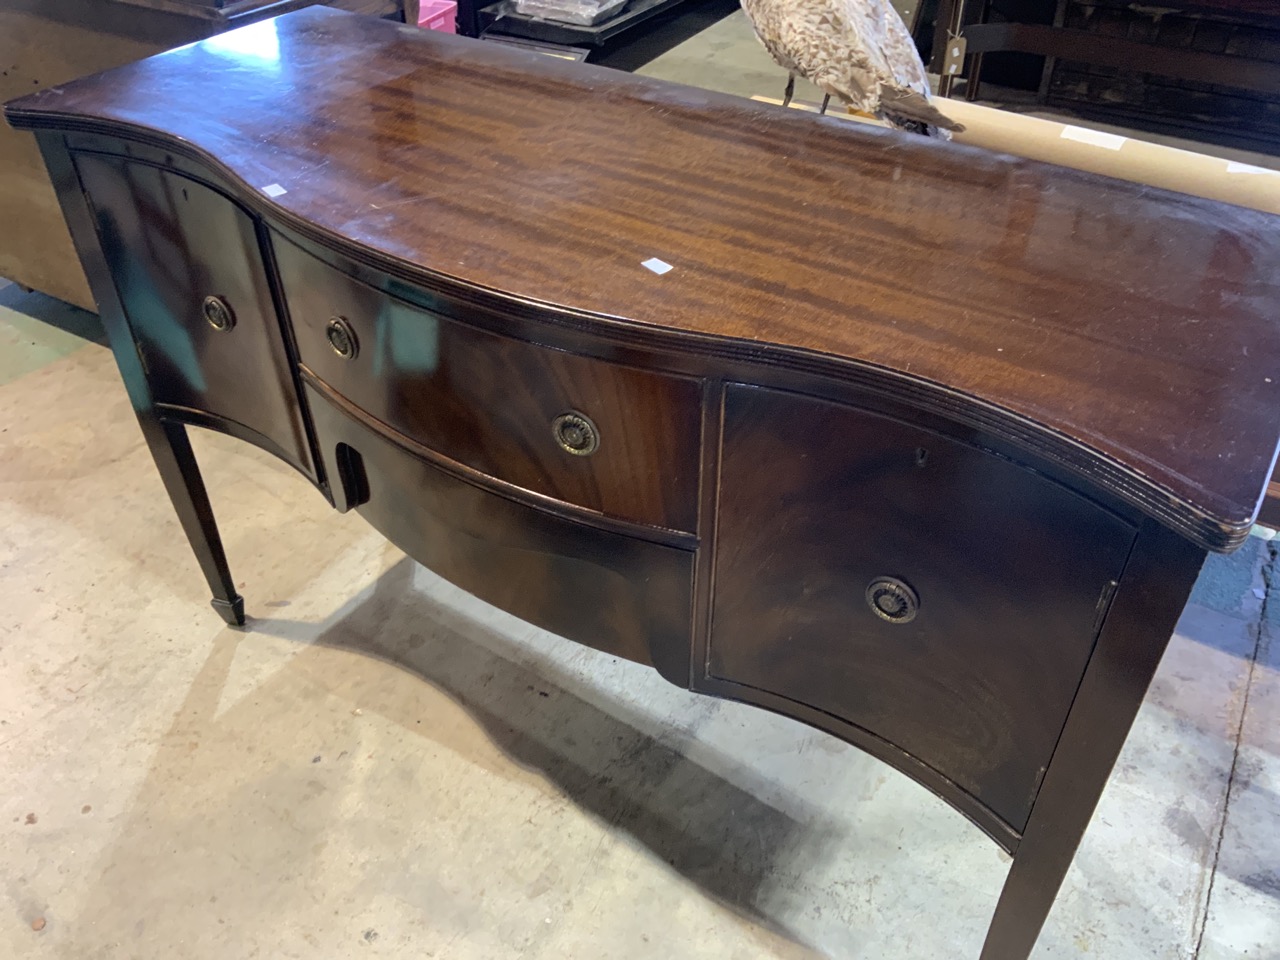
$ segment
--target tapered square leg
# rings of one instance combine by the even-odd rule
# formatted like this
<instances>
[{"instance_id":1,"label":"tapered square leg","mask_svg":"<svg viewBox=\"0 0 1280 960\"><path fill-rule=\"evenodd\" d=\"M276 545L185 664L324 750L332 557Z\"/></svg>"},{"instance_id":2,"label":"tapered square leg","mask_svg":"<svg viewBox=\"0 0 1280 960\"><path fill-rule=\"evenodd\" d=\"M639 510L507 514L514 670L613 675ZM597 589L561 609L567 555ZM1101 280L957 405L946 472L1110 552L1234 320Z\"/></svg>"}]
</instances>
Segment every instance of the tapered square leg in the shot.
<instances>
[{"instance_id":1,"label":"tapered square leg","mask_svg":"<svg viewBox=\"0 0 1280 960\"><path fill-rule=\"evenodd\" d=\"M139 418L152 455L181 524L213 595L212 606L229 625L241 626L245 623L244 602L234 586L205 486L192 450L185 426L144 415Z\"/></svg>"},{"instance_id":2,"label":"tapered square leg","mask_svg":"<svg viewBox=\"0 0 1280 960\"><path fill-rule=\"evenodd\" d=\"M243 626L246 622L244 610L244 602L242 596L237 595L234 599L229 601L216 598L211 600L211 606L215 609L228 625L235 626Z\"/></svg>"}]
</instances>

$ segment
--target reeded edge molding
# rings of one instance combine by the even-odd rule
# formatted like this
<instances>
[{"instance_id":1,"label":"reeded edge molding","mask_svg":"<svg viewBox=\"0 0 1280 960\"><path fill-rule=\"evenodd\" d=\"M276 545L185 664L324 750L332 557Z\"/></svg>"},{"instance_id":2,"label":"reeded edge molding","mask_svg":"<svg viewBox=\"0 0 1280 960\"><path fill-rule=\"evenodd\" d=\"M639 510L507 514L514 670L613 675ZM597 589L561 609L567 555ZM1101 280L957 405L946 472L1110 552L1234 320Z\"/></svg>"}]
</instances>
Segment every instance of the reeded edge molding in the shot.
<instances>
[{"instance_id":1,"label":"reeded edge molding","mask_svg":"<svg viewBox=\"0 0 1280 960\"><path fill-rule=\"evenodd\" d=\"M987 400L946 385L867 361L789 346L672 329L545 302L461 280L354 241L315 225L248 186L240 175L193 142L135 122L20 107L12 102L5 109L6 118L15 129L84 133L131 140L180 155L204 166L237 188L236 199L257 214L365 266L466 305L643 346L783 368L841 381L886 397L897 398L957 422L995 434L1103 488L1203 548L1217 552L1231 552L1245 541L1252 527L1259 504L1244 519L1232 520L1213 513L1211 507L1184 499L1132 467L1078 439Z\"/></svg>"}]
</instances>

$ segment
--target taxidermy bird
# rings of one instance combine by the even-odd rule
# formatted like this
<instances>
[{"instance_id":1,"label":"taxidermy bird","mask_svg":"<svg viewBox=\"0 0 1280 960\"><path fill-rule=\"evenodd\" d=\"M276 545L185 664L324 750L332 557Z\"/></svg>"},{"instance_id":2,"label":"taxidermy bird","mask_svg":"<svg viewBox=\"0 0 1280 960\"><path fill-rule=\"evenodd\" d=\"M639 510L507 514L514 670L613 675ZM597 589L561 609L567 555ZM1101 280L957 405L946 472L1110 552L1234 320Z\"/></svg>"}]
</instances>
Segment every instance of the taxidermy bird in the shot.
<instances>
[{"instance_id":1,"label":"taxidermy bird","mask_svg":"<svg viewBox=\"0 0 1280 960\"><path fill-rule=\"evenodd\" d=\"M888 122L893 127L946 139L963 128L930 103L930 90L924 66L906 25L888 0L740 0L760 40L776 62L790 73L782 105L790 105L797 74L808 79L826 93L820 113L824 113L833 95L855 109Z\"/></svg>"}]
</instances>

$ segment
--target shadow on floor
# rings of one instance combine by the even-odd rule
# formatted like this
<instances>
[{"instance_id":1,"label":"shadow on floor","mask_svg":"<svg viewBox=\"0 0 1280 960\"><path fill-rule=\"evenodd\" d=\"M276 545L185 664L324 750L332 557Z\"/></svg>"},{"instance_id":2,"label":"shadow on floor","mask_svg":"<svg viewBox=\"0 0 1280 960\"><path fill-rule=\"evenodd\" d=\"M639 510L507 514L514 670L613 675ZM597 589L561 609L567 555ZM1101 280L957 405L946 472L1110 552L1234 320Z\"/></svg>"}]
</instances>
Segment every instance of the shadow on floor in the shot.
<instances>
[{"instance_id":1,"label":"shadow on floor","mask_svg":"<svg viewBox=\"0 0 1280 960\"><path fill-rule=\"evenodd\" d=\"M303 924L313 908L350 910L390 895L448 926L496 936L486 904L457 896L437 859L456 846L497 872L490 887L510 886L502 833L478 838L476 824L449 812L470 802L468 790L523 778L505 761L486 778L493 748L614 833L622 831L722 905L742 915L787 945L778 956L803 960L821 955L770 909L771 892L791 874L786 863L816 861L839 847L836 826L807 811L801 821L644 730L652 725L597 687L575 689L526 645L414 588L415 563L405 558L324 625L272 618L250 620L250 633L222 630L158 744L144 780L112 828L116 839L97 862L95 888L80 914L99 918L83 935L99 943L135 935L135 923L152 945L229 934L223 918L254 935L283 921ZM238 652L258 635L278 637L304 645L286 664L236 681ZM542 833L519 863L591 869L545 822L538 804L527 812ZM392 664L426 682L401 684L384 670L342 669L331 650L351 651ZM376 728L340 708L314 713L324 701L367 705L382 718ZM443 785L424 757L454 755L444 768L460 781ZM466 711L461 722L440 706L440 694ZM514 917L507 938L533 936ZM174 890L175 877L192 888ZM130 889L129 905L117 895Z\"/></svg>"},{"instance_id":2,"label":"shadow on floor","mask_svg":"<svg viewBox=\"0 0 1280 960\"><path fill-rule=\"evenodd\" d=\"M310 642L361 653L404 669L443 691L468 712L513 762L547 776L578 806L618 830L625 831L709 895L801 946L800 938L757 909L762 889L777 882L773 865L802 849L820 851L837 838L834 826L808 821L801 823L627 722L625 705L603 710L517 660L528 653L520 644L413 589L414 561L404 558L380 578L373 592ZM1275 552L1264 542L1252 538L1245 548L1230 556L1213 555L1205 586L1197 586L1198 602L1233 610L1252 580L1256 552L1264 563L1275 564ZM1273 863L1266 856L1249 861L1249 868L1229 872L1237 881L1271 896L1280 896ZM294 638L309 626L279 619L254 619L252 630ZM1252 784L1250 803L1280 813L1280 797ZM423 624L435 631L424 636Z\"/></svg>"},{"instance_id":3,"label":"shadow on floor","mask_svg":"<svg viewBox=\"0 0 1280 960\"><path fill-rule=\"evenodd\" d=\"M516 659L529 653L509 638L413 589L414 561L405 558L381 576L371 594L309 642L354 651L405 669L443 692L463 708L514 763L546 776L576 805L616 830L624 831L712 897L796 943L796 936L756 910L762 887L776 881L773 864L778 854L798 847L825 849L834 832L820 823L798 821L634 726L626 717L626 705L605 710ZM273 618L251 620L251 630L293 638L308 625Z\"/></svg>"}]
</instances>

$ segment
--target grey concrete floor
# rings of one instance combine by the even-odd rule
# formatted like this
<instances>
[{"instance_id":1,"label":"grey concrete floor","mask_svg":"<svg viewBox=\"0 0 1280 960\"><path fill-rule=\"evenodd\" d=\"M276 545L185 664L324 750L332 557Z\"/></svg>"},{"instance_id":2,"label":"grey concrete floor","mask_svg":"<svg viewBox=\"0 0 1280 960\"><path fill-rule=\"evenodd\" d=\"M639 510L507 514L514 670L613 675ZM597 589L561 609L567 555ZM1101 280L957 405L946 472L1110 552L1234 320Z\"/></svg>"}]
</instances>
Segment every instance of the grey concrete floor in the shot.
<instances>
[{"instance_id":1,"label":"grey concrete floor","mask_svg":"<svg viewBox=\"0 0 1280 960\"><path fill-rule=\"evenodd\" d=\"M354 515L337 515L290 469L236 441L195 431L195 440L252 622L242 633L218 621L142 442L94 318L37 295L0 287L0 900L0 958L436 957L462 960L508 958L828 958L952 960L976 956L1008 862L960 816L897 773L833 739L762 711L691 696L644 669L575 646L488 608L407 560ZM1036 951L1036 958L1280 959L1280 607L1269 594L1277 563L1270 543L1254 538L1237 554L1209 559ZM781 79L765 59L751 67L741 21L731 17L647 71L742 93L776 95Z\"/></svg>"}]
</instances>

